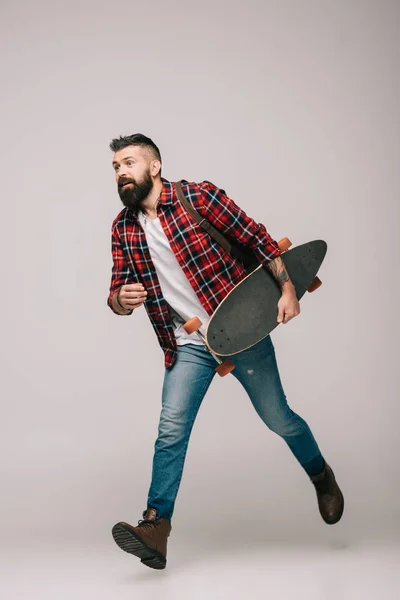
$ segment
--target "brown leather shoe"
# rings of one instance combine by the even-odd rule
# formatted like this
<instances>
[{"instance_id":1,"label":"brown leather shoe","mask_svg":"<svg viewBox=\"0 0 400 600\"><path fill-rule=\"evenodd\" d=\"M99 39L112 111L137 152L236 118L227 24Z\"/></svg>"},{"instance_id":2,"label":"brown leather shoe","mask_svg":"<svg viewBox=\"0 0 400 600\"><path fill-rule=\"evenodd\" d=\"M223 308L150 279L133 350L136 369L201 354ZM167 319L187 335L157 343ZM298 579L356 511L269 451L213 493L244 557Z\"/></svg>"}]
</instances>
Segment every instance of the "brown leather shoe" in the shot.
<instances>
[{"instance_id":1,"label":"brown leather shoe","mask_svg":"<svg viewBox=\"0 0 400 600\"><path fill-rule=\"evenodd\" d=\"M118 522L112 529L112 534L115 541L121 549L140 558L142 563L149 567L156 569L162 569L166 568L167 539L172 528L169 520L165 518L157 518L155 508L149 508L144 516L144 519L138 521L138 526L132 526L125 522Z\"/></svg>"},{"instance_id":2,"label":"brown leather shoe","mask_svg":"<svg viewBox=\"0 0 400 600\"><path fill-rule=\"evenodd\" d=\"M320 513L324 521L328 524L335 524L341 519L344 509L344 497L335 479L334 473L329 465L325 461L325 467L321 473L311 477L311 480L316 489Z\"/></svg>"}]
</instances>

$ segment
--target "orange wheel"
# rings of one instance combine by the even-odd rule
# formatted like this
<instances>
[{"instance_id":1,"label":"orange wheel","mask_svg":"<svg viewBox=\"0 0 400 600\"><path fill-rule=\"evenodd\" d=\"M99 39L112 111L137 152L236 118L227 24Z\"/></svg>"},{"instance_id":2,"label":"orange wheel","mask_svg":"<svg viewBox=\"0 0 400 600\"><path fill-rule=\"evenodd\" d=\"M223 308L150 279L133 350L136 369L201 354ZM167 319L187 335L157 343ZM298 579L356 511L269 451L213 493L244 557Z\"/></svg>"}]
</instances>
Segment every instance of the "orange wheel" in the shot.
<instances>
[{"instance_id":1,"label":"orange wheel","mask_svg":"<svg viewBox=\"0 0 400 600\"><path fill-rule=\"evenodd\" d=\"M197 317L193 317L185 323L183 325L184 330L189 334L190 334L196 331L200 328L202 324L201 320Z\"/></svg>"},{"instance_id":2,"label":"orange wheel","mask_svg":"<svg viewBox=\"0 0 400 600\"><path fill-rule=\"evenodd\" d=\"M309 288L308 287L308 292L312 293L322 285L322 281L316 276L312 282Z\"/></svg>"},{"instance_id":3,"label":"orange wheel","mask_svg":"<svg viewBox=\"0 0 400 600\"><path fill-rule=\"evenodd\" d=\"M222 377L230 373L234 370L235 366L233 362L232 361L228 359L223 362L223 363L219 364L217 368L216 367L216 372Z\"/></svg>"},{"instance_id":4,"label":"orange wheel","mask_svg":"<svg viewBox=\"0 0 400 600\"><path fill-rule=\"evenodd\" d=\"M281 252L285 252L286 251L292 246L292 242L288 239L290 238L284 237L286 238L282 238L278 243Z\"/></svg>"}]
</instances>

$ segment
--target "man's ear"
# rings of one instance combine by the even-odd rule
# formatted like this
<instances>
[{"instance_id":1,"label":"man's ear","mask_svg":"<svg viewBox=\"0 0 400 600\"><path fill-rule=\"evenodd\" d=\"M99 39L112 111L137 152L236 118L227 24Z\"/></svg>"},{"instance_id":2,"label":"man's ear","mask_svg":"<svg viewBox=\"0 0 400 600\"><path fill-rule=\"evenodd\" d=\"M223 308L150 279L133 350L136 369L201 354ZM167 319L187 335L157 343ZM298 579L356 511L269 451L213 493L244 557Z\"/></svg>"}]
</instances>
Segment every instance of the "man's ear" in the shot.
<instances>
[{"instance_id":1,"label":"man's ear","mask_svg":"<svg viewBox=\"0 0 400 600\"><path fill-rule=\"evenodd\" d=\"M151 169L151 173L154 178L159 172L161 168L161 162L158 160L156 159L152 161Z\"/></svg>"}]
</instances>

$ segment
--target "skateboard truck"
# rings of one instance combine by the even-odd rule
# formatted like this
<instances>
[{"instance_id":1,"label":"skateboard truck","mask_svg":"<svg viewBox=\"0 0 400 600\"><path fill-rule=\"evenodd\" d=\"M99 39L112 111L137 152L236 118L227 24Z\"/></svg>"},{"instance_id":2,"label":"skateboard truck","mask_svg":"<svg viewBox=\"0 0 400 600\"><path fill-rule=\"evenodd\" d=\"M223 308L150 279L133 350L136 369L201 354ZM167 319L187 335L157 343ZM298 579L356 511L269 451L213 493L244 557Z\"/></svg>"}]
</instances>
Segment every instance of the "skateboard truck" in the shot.
<instances>
[{"instance_id":1,"label":"skateboard truck","mask_svg":"<svg viewBox=\"0 0 400 600\"><path fill-rule=\"evenodd\" d=\"M209 348L204 336L199 330L202 325L202 321L198 317L194 317L189 320L183 324L183 329L189 334L196 332L207 348L216 361L219 363L215 370L222 377L230 373L234 370L235 366L233 362L228 359L223 361Z\"/></svg>"},{"instance_id":2,"label":"skateboard truck","mask_svg":"<svg viewBox=\"0 0 400 600\"><path fill-rule=\"evenodd\" d=\"M278 243L278 245L282 253L283 253L289 249L292 245L292 243L289 238L286 237L281 239ZM309 287L307 291L310 293L314 292L317 289L322 285L322 281L318 278L320 277L315 276Z\"/></svg>"}]
</instances>

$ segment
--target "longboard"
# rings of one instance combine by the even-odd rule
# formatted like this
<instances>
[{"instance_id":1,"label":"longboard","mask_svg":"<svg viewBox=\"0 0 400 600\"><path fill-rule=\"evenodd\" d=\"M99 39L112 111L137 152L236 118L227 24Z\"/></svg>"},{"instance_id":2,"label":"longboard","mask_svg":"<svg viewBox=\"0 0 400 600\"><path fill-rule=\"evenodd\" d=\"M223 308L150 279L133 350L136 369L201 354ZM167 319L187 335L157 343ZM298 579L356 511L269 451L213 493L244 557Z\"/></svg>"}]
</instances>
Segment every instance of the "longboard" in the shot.
<instances>
[{"instance_id":1,"label":"longboard","mask_svg":"<svg viewBox=\"0 0 400 600\"><path fill-rule=\"evenodd\" d=\"M270 271L264 266L260 265L231 290L219 305L213 314L207 326L205 338L208 346L215 353L221 356L235 354L249 348L259 342L277 327L278 303L281 296L281 289ZM327 243L321 240L306 243L284 253L283 260L288 273L295 287L297 299L300 300L310 286L318 271L327 251Z\"/></svg>"},{"instance_id":2,"label":"longboard","mask_svg":"<svg viewBox=\"0 0 400 600\"><path fill-rule=\"evenodd\" d=\"M263 339L277 327L278 303L281 296L281 290L273 275L267 268L260 264L231 290L219 305L213 314L209 322L204 337L198 330L202 323L196 316L185 323L184 328L189 333L196 331L211 352L220 364L216 371L222 376L234 369L232 361L227 360L223 362L218 358L236 354L251 347ZM321 285L321 281L316 276L327 251L327 243L322 240L315 240L296 247L291 250L286 250L292 243L285 238L279 242L285 266L295 288L297 299L301 299L307 291L313 291Z\"/></svg>"}]
</instances>

